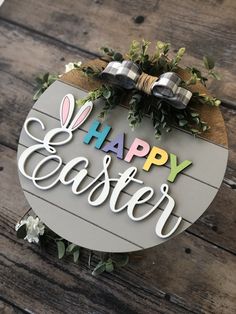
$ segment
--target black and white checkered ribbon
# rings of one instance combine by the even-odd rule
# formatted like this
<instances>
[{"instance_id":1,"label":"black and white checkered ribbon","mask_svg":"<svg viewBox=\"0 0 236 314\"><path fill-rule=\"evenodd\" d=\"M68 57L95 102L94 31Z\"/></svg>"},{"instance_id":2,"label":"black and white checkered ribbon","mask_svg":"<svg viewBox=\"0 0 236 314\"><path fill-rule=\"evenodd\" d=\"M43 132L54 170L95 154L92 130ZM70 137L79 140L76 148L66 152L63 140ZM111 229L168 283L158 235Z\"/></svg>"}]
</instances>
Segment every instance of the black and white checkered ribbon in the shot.
<instances>
[{"instance_id":1,"label":"black and white checkered ribbon","mask_svg":"<svg viewBox=\"0 0 236 314\"><path fill-rule=\"evenodd\" d=\"M181 82L181 78L177 74L173 72L166 72L155 79L157 80L152 83L151 90L151 94L159 98L163 99L174 107L180 109L185 109L192 96L192 93L188 90L179 86ZM113 61L108 64L101 74L101 78L112 84L118 85L123 87L126 89L130 89L137 88L137 83L142 73L138 65L131 61L126 60L122 62Z\"/></svg>"}]
</instances>

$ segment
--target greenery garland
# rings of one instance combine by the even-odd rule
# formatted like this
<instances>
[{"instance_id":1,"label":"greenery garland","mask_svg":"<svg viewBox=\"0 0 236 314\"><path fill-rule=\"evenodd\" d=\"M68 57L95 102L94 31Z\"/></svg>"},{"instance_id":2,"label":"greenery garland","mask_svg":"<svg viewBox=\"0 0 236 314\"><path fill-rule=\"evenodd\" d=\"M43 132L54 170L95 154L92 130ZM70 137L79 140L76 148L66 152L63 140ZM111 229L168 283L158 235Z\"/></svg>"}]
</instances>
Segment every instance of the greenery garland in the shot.
<instances>
[{"instance_id":1,"label":"greenery garland","mask_svg":"<svg viewBox=\"0 0 236 314\"><path fill-rule=\"evenodd\" d=\"M176 109L162 99L157 99L156 97L148 95L141 91L137 90L133 90L130 94L128 119L130 127L133 129L140 125L144 116L149 115L153 123L155 137L160 138L163 130L170 133L172 125L176 125L194 134L200 134L207 131L210 127L206 122L202 120L199 113L191 107L191 104L199 103L211 106L219 106L221 102L219 99L198 92L194 92L189 104L186 109ZM153 76L157 76L169 71L175 72L185 52L185 48L180 48L172 59L169 56L170 44L159 41L157 42L155 52L151 55L147 54L150 42L144 40L140 42L136 41L132 42L128 52L125 57L121 53L106 47L102 47L101 50L108 61L117 61L130 60L138 64L142 71ZM127 91L123 88L103 83L99 88L89 92L87 97L77 102L80 106L87 101L93 101L97 99L102 99L104 104L100 114L100 118L105 119L109 112L123 101L126 96L127 99ZM214 70L215 63L211 57L203 57L204 66L206 70L204 75L200 70L195 67L186 67L185 70L189 72L190 78L186 81L181 81L181 86L187 89L191 86L195 85L199 82L205 86L209 77L219 80L219 76ZM42 77L37 79L38 86L39 88L34 97L35 101L41 95L48 86L56 80L59 76L54 75L47 73ZM98 78L102 70L89 66L85 67L78 63L71 63L71 68L77 68L83 72L87 77Z\"/></svg>"},{"instance_id":2,"label":"greenery garland","mask_svg":"<svg viewBox=\"0 0 236 314\"><path fill-rule=\"evenodd\" d=\"M52 245L52 244L56 247L59 260L67 256L72 257L73 262L77 264L79 261L81 254L85 253L87 255L88 252L88 266L91 271L92 275L97 276L104 272L112 272L116 269L123 267L128 264L129 260L129 255L124 253L106 253L93 251L82 248L79 246L64 239L55 233L50 229L37 217L29 215L27 219L23 219L27 213L26 213L16 225L15 229L18 238L27 240L30 243L34 243L38 244L41 248L43 250L47 249L47 247ZM92 261L96 262L95 266L92 269Z\"/></svg>"},{"instance_id":3,"label":"greenery garland","mask_svg":"<svg viewBox=\"0 0 236 314\"><path fill-rule=\"evenodd\" d=\"M133 129L137 127L141 124L144 115L149 115L152 121L156 138L160 138L163 130L170 133L172 125L177 125L194 134L200 134L206 131L210 128L205 121L202 120L199 113L191 107L191 104L197 103L206 104L212 106L219 106L221 102L216 98L198 92L194 92L187 109L177 109L173 107L163 99L158 99L154 96L150 96L139 90L132 90L129 102L129 108L128 119L130 127ZM159 76L164 73L169 71L173 72L177 71L179 62L180 62L185 52L185 48L180 48L175 56L171 59L169 57L170 44L159 41L157 42L156 49L153 55L148 55L148 48L151 43L144 40L141 42L133 41L125 58L121 53L106 47L101 48L104 55L111 61L117 61L130 60L138 64L142 71L153 76ZM104 105L99 118L105 118L109 112L116 106L121 103L125 96L127 96L127 90L105 84L103 84L100 88L90 92L87 98L81 101L81 105L88 100L94 100L99 98L103 99ZM204 76L201 71L194 67L188 67L184 69L190 73L189 81L182 81L180 85L188 90L191 85L195 85L199 82L206 86L209 77L216 79L220 79L218 74L214 70L214 62L212 58L204 56L203 60L206 71ZM82 67L81 69L86 76L98 78L102 70L91 67Z\"/></svg>"}]
</instances>

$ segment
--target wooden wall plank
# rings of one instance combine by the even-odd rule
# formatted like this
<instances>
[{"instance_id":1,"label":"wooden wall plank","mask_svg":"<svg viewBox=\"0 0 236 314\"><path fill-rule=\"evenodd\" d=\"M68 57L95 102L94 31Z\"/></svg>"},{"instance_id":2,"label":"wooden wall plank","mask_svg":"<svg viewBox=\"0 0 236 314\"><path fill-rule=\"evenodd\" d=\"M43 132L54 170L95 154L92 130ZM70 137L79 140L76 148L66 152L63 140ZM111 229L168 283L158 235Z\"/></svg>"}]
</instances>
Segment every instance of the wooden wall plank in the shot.
<instances>
[{"instance_id":1,"label":"wooden wall plank","mask_svg":"<svg viewBox=\"0 0 236 314\"><path fill-rule=\"evenodd\" d=\"M89 58L94 58L89 54L78 50L78 49L59 43L52 38L48 38L42 35L33 33L4 21L0 20L1 58L0 68L5 73L11 74L20 80L25 81L34 86L36 85L35 78L41 74L48 72L56 74L64 73L66 63L73 61L83 61L83 62Z\"/></svg>"},{"instance_id":2,"label":"wooden wall plank","mask_svg":"<svg viewBox=\"0 0 236 314\"><path fill-rule=\"evenodd\" d=\"M16 239L15 232L13 226L23 204L19 200L17 207L13 196L5 204L6 194L2 189L3 183L0 179L1 214L0 218L1 234L0 248L1 270L1 293L7 299L13 301L19 306L35 313L46 313L63 312L66 308L68 313L75 313L79 308L82 314L92 310L98 313L118 313L122 310L126 313L143 313L147 311L165 313L231 313L235 312L235 270L235 256L204 241L187 233L177 237L175 241L170 241L160 246L158 250L154 248L135 255L131 255L131 264L123 270L110 275L106 274L99 279L95 279L89 275L85 256L78 267L67 260L57 261L53 248L47 253L42 251L36 246ZM0 163L3 167L4 184L8 190L18 190L21 195L18 183L15 151L3 146Z\"/></svg>"},{"instance_id":3,"label":"wooden wall plank","mask_svg":"<svg viewBox=\"0 0 236 314\"><path fill-rule=\"evenodd\" d=\"M227 129L228 138L229 146L229 157L228 164L231 168L236 169L236 110L230 109L228 109L222 106L221 109L225 122Z\"/></svg>"},{"instance_id":4,"label":"wooden wall plank","mask_svg":"<svg viewBox=\"0 0 236 314\"><path fill-rule=\"evenodd\" d=\"M1 136L1 142L16 148L22 124L25 118L33 104L32 98L35 90L35 78L41 74L48 72L57 73L63 73L65 64L72 60L79 60L84 61L87 55L82 53L78 54L77 50L55 44L53 40L49 41L39 36L31 36L31 33L26 31L22 32L20 29L6 23L0 22L0 41L1 57L0 68L2 80L0 80L1 96L0 102L1 116L0 133L5 135L3 139ZM10 127L10 130L5 130Z\"/></svg>"},{"instance_id":5,"label":"wooden wall plank","mask_svg":"<svg viewBox=\"0 0 236 314\"><path fill-rule=\"evenodd\" d=\"M140 0L134 2L116 1L101 1L85 0L77 2L72 0L66 1L62 0L58 1L52 6L49 0L40 4L34 0L20 1L13 0L5 2L1 9L0 16L14 23L55 38L68 44L96 53L101 46L107 45L125 52L131 40L144 38L151 41L161 40L172 42L174 50L182 46L186 46L188 54L185 59L185 63L199 65L203 55L213 55L217 62L217 66L223 77L222 82L210 84L210 88L217 96L226 100L234 100L236 95L234 85L236 68L235 49L236 35L235 31L236 25L235 19L236 9L235 2L230 0L197 2L193 0L187 2L172 0L166 5L166 1L153 1L149 0L144 2ZM135 18L138 14L144 16L144 22L140 24L135 23Z\"/></svg>"},{"instance_id":6,"label":"wooden wall plank","mask_svg":"<svg viewBox=\"0 0 236 314\"><path fill-rule=\"evenodd\" d=\"M5 301L1 300L1 296L0 298L0 312L3 314L25 314L30 312L28 312L23 310L13 305L8 303L4 300Z\"/></svg>"},{"instance_id":7,"label":"wooden wall plank","mask_svg":"<svg viewBox=\"0 0 236 314\"><path fill-rule=\"evenodd\" d=\"M236 199L236 190L231 188L224 184L222 184L221 188L212 203L204 214L200 218L199 220L188 229L188 231L197 235L213 243L217 243L219 245L228 249L236 254L235 236L236 220L236 213L235 209Z\"/></svg>"}]
</instances>

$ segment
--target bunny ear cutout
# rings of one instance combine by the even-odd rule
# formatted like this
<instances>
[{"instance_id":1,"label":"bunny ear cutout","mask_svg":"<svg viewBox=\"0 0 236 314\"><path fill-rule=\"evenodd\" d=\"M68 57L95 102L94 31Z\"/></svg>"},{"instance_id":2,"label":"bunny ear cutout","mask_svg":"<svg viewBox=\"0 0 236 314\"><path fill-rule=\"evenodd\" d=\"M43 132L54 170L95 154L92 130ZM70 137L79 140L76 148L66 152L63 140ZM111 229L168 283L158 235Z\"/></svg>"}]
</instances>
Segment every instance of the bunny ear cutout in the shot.
<instances>
[{"instance_id":1,"label":"bunny ear cutout","mask_svg":"<svg viewBox=\"0 0 236 314\"><path fill-rule=\"evenodd\" d=\"M71 123L69 127L69 130L70 128L73 132L76 129L87 119L93 108L93 104L90 100L89 102L86 102L80 109Z\"/></svg>"},{"instance_id":2,"label":"bunny ear cutout","mask_svg":"<svg viewBox=\"0 0 236 314\"><path fill-rule=\"evenodd\" d=\"M61 126L63 127L67 127L69 123L73 113L74 109L74 96L71 94L66 94L62 100L60 108L60 114Z\"/></svg>"}]
</instances>

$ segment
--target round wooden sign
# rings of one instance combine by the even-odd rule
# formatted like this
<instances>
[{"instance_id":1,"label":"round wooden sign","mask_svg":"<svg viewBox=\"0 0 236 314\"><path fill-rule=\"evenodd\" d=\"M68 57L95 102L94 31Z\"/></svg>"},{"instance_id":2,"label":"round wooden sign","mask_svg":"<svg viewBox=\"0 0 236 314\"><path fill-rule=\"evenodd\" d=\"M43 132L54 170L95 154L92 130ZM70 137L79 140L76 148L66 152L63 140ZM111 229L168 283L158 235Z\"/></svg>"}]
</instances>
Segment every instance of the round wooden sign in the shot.
<instances>
[{"instance_id":1,"label":"round wooden sign","mask_svg":"<svg viewBox=\"0 0 236 314\"><path fill-rule=\"evenodd\" d=\"M129 252L143 249L158 245L182 232L197 220L209 206L216 194L223 180L228 157L227 140L223 120L219 110L212 107L211 118L212 131L207 134L207 138L195 137L180 129L174 128L171 134L163 134L160 141L154 138L152 125L146 117L141 126L132 132L127 121L127 108L119 105L103 123L97 118L102 107L97 104L88 103L80 109L74 105L74 99L84 98L93 83L83 78L77 79L70 74L52 84L34 105L27 118L20 137L18 149L18 161L20 181L26 197L33 210L49 228L69 241L81 246L94 250L110 252Z\"/></svg>"}]
</instances>

